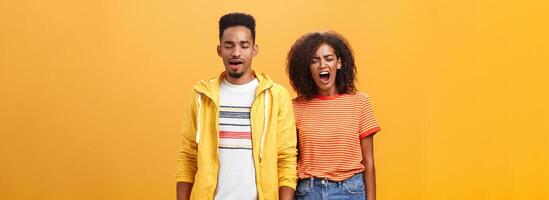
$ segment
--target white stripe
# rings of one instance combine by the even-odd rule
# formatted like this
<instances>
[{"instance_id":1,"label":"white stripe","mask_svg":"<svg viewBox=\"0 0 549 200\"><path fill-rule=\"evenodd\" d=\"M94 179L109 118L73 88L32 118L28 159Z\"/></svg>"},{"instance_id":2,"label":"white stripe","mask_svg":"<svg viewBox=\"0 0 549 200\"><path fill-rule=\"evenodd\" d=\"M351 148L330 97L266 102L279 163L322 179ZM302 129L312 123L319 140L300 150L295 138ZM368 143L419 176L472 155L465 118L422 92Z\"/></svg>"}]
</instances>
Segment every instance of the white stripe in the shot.
<instances>
[{"instance_id":1,"label":"white stripe","mask_svg":"<svg viewBox=\"0 0 549 200\"><path fill-rule=\"evenodd\" d=\"M220 141L220 145L218 146L234 146L239 145L241 146L252 147L252 143L250 139L233 139L221 138Z\"/></svg>"},{"instance_id":2,"label":"white stripe","mask_svg":"<svg viewBox=\"0 0 549 200\"><path fill-rule=\"evenodd\" d=\"M196 120L197 122L196 126L197 126L196 138L196 142L198 145L200 138L200 126L201 128L200 120L201 104L201 94L199 93L197 93L197 97L198 107Z\"/></svg>"},{"instance_id":3,"label":"white stripe","mask_svg":"<svg viewBox=\"0 0 549 200\"><path fill-rule=\"evenodd\" d=\"M226 123L233 124L250 125L251 122L250 119L246 119L232 118L219 118L219 123L222 124Z\"/></svg>"},{"instance_id":4,"label":"white stripe","mask_svg":"<svg viewBox=\"0 0 549 200\"><path fill-rule=\"evenodd\" d=\"M264 111L264 126L263 133L261 137L260 155L260 161L261 161L263 154L263 147L265 138L266 130L267 132L268 122L268 118L269 112L268 114L268 109L269 97L268 99L269 94L269 90L267 89L265 92L265 99L264 106L265 104Z\"/></svg>"},{"instance_id":5,"label":"white stripe","mask_svg":"<svg viewBox=\"0 0 549 200\"><path fill-rule=\"evenodd\" d=\"M219 131L224 131L241 132L251 132L251 127L249 126L233 126L219 125Z\"/></svg>"}]
</instances>

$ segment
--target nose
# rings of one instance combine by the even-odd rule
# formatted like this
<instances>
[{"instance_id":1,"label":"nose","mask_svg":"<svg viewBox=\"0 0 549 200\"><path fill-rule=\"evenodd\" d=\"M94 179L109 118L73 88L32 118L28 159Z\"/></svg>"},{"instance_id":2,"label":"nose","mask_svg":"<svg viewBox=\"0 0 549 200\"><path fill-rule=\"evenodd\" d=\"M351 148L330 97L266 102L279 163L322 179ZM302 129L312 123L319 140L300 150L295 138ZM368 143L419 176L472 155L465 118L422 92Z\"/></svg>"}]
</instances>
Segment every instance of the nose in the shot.
<instances>
[{"instance_id":1,"label":"nose","mask_svg":"<svg viewBox=\"0 0 549 200\"><path fill-rule=\"evenodd\" d=\"M241 55L241 48L237 46L238 47L235 47L231 54L233 56L231 57L239 58Z\"/></svg>"},{"instance_id":2,"label":"nose","mask_svg":"<svg viewBox=\"0 0 549 200\"><path fill-rule=\"evenodd\" d=\"M329 66L327 61L323 59L320 59L319 64L319 68L325 68Z\"/></svg>"}]
</instances>

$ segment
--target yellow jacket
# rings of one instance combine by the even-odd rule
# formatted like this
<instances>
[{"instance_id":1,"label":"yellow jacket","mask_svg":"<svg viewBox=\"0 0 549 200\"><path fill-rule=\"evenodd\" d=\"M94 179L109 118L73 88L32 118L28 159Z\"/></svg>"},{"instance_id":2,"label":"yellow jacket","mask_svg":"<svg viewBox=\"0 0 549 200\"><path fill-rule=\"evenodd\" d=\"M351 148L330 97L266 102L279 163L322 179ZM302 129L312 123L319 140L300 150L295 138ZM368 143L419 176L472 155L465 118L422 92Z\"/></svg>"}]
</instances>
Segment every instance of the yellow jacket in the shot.
<instances>
[{"instance_id":1,"label":"yellow jacket","mask_svg":"<svg viewBox=\"0 0 549 200\"><path fill-rule=\"evenodd\" d=\"M267 75L254 73L259 82L251 108L252 149L255 168L256 181L259 200L278 200L278 187L285 186L295 189L297 179L296 174L297 153L296 146L296 132L295 123L291 100L287 90L282 86L273 82ZM179 152L176 177L177 182L183 182L194 183L190 199L198 199L202 200L213 199L216 190L219 168L218 156L219 126L219 86L224 74L220 76L201 81L194 86L189 106L185 114L182 132L182 145Z\"/></svg>"}]
</instances>

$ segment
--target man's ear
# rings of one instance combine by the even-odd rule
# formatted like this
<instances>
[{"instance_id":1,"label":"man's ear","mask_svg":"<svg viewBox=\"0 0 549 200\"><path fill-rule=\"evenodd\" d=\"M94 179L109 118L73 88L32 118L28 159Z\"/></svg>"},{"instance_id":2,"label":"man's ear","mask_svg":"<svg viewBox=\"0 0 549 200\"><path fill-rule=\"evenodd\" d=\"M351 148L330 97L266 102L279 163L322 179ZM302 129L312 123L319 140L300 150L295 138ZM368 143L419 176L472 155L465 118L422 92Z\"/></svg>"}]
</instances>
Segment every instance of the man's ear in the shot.
<instances>
[{"instance_id":1,"label":"man's ear","mask_svg":"<svg viewBox=\"0 0 549 200\"><path fill-rule=\"evenodd\" d=\"M221 56L221 49L220 45L217 45L216 51L217 51L218 56Z\"/></svg>"},{"instance_id":2,"label":"man's ear","mask_svg":"<svg viewBox=\"0 0 549 200\"><path fill-rule=\"evenodd\" d=\"M259 48L257 44L254 44L253 49L253 55L256 56L259 52Z\"/></svg>"}]
</instances>

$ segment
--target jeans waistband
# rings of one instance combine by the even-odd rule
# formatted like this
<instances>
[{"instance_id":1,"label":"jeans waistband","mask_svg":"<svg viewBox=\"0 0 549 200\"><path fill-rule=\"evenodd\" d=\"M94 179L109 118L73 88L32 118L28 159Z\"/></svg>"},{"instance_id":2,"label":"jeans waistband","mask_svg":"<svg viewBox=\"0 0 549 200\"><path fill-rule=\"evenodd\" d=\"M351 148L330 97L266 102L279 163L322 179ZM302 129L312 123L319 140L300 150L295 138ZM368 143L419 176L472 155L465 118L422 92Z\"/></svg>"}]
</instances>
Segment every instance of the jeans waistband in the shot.
<instances>
[{"instance_id":1,"label":"jeans waistband","mask_svg":"<svg viewBox=\"0 0 549 200\"><path fill-rule=\"evenodd\" d=\"M327 185L330 184L337 184L335 185L340 186L345 182L352 180L350 179L355 179L359 178L362 180L363 173L361 172L360 172L347 179L340 181L334 181L327 178L313 177L311 177L298 180L308 182L308 185L309 183L311 187L316 183L317 184Z\"/></svg>"}]
</instances>

